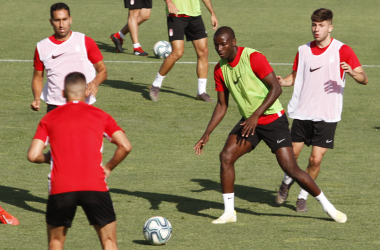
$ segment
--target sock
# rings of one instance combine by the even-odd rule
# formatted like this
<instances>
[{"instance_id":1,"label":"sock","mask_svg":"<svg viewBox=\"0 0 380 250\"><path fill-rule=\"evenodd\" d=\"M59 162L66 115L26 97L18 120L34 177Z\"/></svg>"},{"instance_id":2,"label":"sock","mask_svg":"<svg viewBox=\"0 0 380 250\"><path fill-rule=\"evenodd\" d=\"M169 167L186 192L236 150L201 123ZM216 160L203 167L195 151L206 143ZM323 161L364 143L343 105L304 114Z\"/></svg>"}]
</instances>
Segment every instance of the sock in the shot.
<instances>
[{"instance_id":1,"label":"sock","mask_svg":"<svg viewBox=\"0 0 380 250\"><path fill-rule=\"evenodd\" d=\"M163 80L164 80L165 76L161 76L158 72L157 75L152 85L156 87L157 87L161 88Z\"/></svg>"},{"instance_id":2,"label":"sock","mask_svg":"<svg viewBox=\"0 0 380 250\"><path fill-rule=\"evenodd\" d=\"M223 195L224 204L225 208L225 212L234 212L234 193L226 193L224 194Z\"/></svg>"},{"instance_id":3,"label":"sock","mask_svg":"<svg viewBox=\"0 0 380 250\"><path fill-rule=\"evenodd\" d=\"M307 200L308 195L309 193L305 190L301 188L300 192L298 196L298 199L302 199Z\"/></svg>"},{"instance_id":4,"label":"sock","mask_svg":"<svg viewBox=\"0 0 380 250\"><path fill-rule=\"evenodd\" d=\"M315 198L319 201L322 206L324 211L326 212L329 211L330 213L336 211L335 207L331 204L325 196L323 192L321 191L320 195L316 196ZM334 219L333 215L332 216Z\"/></svg>"},{"instance_id":5,"label":"sock","mask_svg":"<svg viewBox=\"0 0 380 250\"><path fill-rule=\"evenodd\" d=\"M125 36L120 30L118 33L121 39L124 39L124 35Z\"/></svg>"},{"instance_id":6,"label":"sock","mask_svg":"<svg viewBox=\"0 0 380 250\"><path fill-rule=\"evenodd\" d=\"M200 95L207 92L206 91L207 78L198 78L198 95Z\"/></svg>"},{"instance_id":7,"label":"sock","mask_svg":"<svg viewBox=\"0 0 380 250\"><path fill-rule=\"evenodd\" d=\"M291 185L289 184L293 183L294 180L285 173L284 172L284 177L283 182L288 185Z\"/></svg>"},{"instance_id":8,"label":"sock","mask_svg":"<svg viewBox=\"0 0 380 250\"><path fill-rule=\"evenodd\" d=\"M141 47L140 43L135 43L137 44L133 44L134 49Z\"/></svg>"}]
</instances>

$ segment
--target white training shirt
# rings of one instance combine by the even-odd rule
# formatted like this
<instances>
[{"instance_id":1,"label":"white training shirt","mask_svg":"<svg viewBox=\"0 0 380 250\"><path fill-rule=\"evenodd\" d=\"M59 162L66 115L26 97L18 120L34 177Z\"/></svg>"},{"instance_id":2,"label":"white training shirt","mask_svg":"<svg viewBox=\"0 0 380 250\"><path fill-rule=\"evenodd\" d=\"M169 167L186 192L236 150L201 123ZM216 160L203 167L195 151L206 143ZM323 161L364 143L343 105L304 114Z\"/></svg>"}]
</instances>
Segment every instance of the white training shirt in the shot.
<instances>
[{"instance_id":1,"label":"white training shirt","mask_svg":"<svg viewBox=\"0 0 380 250\"><path fill-rule=\"evenodd\" d=\"M310 47L310 43L300 46L298 50L299 54L299 62L295 81L293 94L288 106L288 111L289 117L293 119L318 121L333 122L337 122L341 120L341 116L343 103L343 93L345 85L345 74L340 78L340 59L339 50L344 43L334 39L327 50L320 55L313 55Z\"/></svg>"},{"instance_id":2,"label":"white training shirt","mask_svg":"<svg viewBox=\"0 0 380 250\"><path fill-rule=\"evenodd\" d=\"M76 72L80 72L85 75L87 83L91 82L95 78L96 72L93 64L89 61L85 44L85 35L78 32L72 32L70 38L63 43L58 45L53 43L49 38L47 38L37 43L37 48L40 58L44 65L46 70L47 80L40 98L48 104L55 105L64 105L66 102L62 95L62 91L64 88L64 79L69 73ZM86 98L86 103L92 104L97 100L92 95Z\"/></svg>"}]
</instances>

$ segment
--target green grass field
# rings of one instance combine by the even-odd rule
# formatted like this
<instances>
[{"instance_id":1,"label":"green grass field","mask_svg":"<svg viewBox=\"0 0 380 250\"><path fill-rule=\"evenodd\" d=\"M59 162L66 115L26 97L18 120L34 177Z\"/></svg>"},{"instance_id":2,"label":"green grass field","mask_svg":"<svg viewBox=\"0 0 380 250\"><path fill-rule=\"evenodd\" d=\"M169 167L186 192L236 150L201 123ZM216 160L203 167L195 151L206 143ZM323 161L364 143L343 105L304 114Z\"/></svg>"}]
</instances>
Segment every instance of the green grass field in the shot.
<instances>
[{"instance_id":1,"label":"green grass field","mask_svg":"<svg viewBox=\"0 0 380 250\"><path fill-rule=\"evenodd\" d=\"M294 210L299 187L295 184L285 205L280 207L275 204L275 196L283 175L268 147L263 143L253 152L241 158L236 165L235 207L238 213L238 223L214 225L210 222L222 214L223 206L219 177L219 154L229 132L240 118L236 104L232 101L227 115L214 132L201 157L196 157L192 149L206 128L215 105L195 100L196 88L195 64L177 63L164 81L159 103L150 101L147 87L153 82L162 61L151 56L144 58L133 56L129 36L125 42L126 54L116 54L109 35L121 29L127 20L127 12L121 0L99 1L78 1L68 0L73 20L72 30L83 32L95 40L102 52L108 71L108 79L100 86L96 106L110 113L124 129L134 148L131 153L113 172L108 181L117 216L119 249L150 249L143 237L142 230L145 221L152 216L159 215L167 218L173 226L173 236L163 249L380 249L379 231L380 195L379 175L380 106L378 82L380 75L379 14L380 2L376 0L297 1L293 0L280 1L272 0L242 1L214 0L213 4L220 24L230 26L235 29L238 45L254 48L264 53L278 75L285 76L291 72L291 65L298 46L311 41L310 16L315 9L322 7L331 8L334 13L334 30L331 36L351 46L359 58L369 78L369 84L363 87L347 77L342 119L337 128L335 149L326 154L317 183L334 205L349 216L346 224L334 223L323 211L317 201L310 197L308 203L309 213L297 214ZM51 35L53 31L49 23L49 8L55 1L40 0L32 1L0 1L0 142L0 205L20 220L20 226L0 225L1 249L44 249L47 245L46 229L44 214L48 192L47 177L49 166L30 164L26 158L26 153L38 123L45 113L45 106L41 112L33 112L29 107L33 99L31 88L34 50L37 42ZM158 40L167 40L164 1L154 1L151 19L139 27L140 43L151 55L153 46ZM89 225L80 207L67 237L66 249L99 249L100 245L94 230ZM213 68L218 57L213 48L210 17L206 9L202 4L202 12L209 36L210 62L208 92L214 98ZM196 56L191 43L185 43L185 55L179 62L196 62ZM286 87L280 99L285 108L294 89ZM299 162L302 168L306 167L310 150L305 147ZM109 142L105 147L104 160L111 158L114 148Z\"/></svg>"}]
</instances>

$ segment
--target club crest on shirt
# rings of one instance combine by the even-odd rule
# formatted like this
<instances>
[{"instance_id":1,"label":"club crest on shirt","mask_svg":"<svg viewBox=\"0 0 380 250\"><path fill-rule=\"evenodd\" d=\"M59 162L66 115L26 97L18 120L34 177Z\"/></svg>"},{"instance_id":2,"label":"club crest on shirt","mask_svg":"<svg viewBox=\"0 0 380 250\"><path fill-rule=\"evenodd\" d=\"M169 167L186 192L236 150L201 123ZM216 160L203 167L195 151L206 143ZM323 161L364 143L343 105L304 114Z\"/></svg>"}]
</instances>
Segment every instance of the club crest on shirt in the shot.
<instances>
[{"instance_id":1,"label":"club crest on shirt","mask_svg":"<svg viewBox=\"0 0 380 250\"><path fill-rule=\"evenodd\" d=\"M173 36L173 29L169 29L169 36Z\"/></svg>"},{"instance_id":2,"label":"club crest on shirt","mask_svg":"<svg viewBox=\"0 0 380 250\"><path fill-rule=\"evenodd\" d=\"M131 0L130 3L132 5L134 5L134 0Z\"/></svg>"}]
</instances>

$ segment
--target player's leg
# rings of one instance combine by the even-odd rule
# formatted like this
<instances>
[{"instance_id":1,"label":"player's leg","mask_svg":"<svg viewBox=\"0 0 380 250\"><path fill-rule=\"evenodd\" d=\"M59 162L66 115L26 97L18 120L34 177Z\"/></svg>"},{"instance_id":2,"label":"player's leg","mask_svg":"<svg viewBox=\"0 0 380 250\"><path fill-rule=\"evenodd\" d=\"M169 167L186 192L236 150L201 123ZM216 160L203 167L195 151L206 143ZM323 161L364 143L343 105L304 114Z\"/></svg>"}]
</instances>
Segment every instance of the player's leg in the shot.
<instances>
[{"instance_id":1,"label":"player's leg","mask_svg":"<svg viewBox=\"0 0 380 250\"><path fill-rule=\"evenodd\" d=\"M172 51L169 56L165 59L160 68L155 80L150 88L150 96L151 100L155 101L159 101L158 100L159 91L162 85L162 83L166 75L173 67L176 61L178 61L182 56L184 52L184 40L173 40L175 41L171 41Z\"/></svg>"},{"instance_id":2,"label":"player's leg","mask_svg":"<svg viewBox=\"0 0 380 250\"><path fill-rule=\"evenodd\" d=\"M294 180L289 176L285 173L284 172L284 177L281 185L277 193L276 199L276 203L280 205L282 205L286 200L288 196L290 187L291 187L294 182ZM297 161L300 154L304 145L304 142L292 142L293 150L296 160Z\"/></svg>"},{"instance_id":3,"label":"player's leg","mask_svg":"<svg viewBox=\"0 0 380 250\"><path fill-rule=\"evenodd\" d=\"M68 229L68 228L64 226L60 226L58 227L47 224L48 240L48 244L49 250L60 250L64 249L64 244L66 237Z\"/></svg>"},{"instance_id":4,"label":"player's leg","mask_svg":"<svg viewBox=\"0 0 380 250\"><path fill-rule=\"evenodd\" d=\"M289 175L293 179L305 190L318 200L327 214L336 221L340 223L345 223L348 217L343 213L335 209L335 208L328 200L323 193L318 187L312 178L305 172L300 169L297 164L292 148L288 147L284 147L276 150L275 153L279 164L283 171Z\"/></svg>"},{"instance_id":5,"label":"player's leg","mask_svg":"<svg viewBox=\"0 0 380 250\"><path fill-rule=\"evenodd\" d=\"M129 13L128 22L128 27L131 38L133 43L134 51L134 55L144 56L148 56L148 53L144 52L142 49L138 39L138 27L142 22L142 13L149 18L150 14L150 10L149 9L149 14L148 16L146 11L142 11L142 9L130 9Z\"/></svg>"},{"instance_id":6,"label":"player's leg","mask_svg":"<svg viewBox=\"0 0 380 250\"><path fill-rule=\"evenodd\" d=\"M94 227L98 235L100 241L104 250L117 250L116 231L116 221L114 221L104 226L94 225Z\"/></svg>"}]
</instances>

